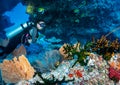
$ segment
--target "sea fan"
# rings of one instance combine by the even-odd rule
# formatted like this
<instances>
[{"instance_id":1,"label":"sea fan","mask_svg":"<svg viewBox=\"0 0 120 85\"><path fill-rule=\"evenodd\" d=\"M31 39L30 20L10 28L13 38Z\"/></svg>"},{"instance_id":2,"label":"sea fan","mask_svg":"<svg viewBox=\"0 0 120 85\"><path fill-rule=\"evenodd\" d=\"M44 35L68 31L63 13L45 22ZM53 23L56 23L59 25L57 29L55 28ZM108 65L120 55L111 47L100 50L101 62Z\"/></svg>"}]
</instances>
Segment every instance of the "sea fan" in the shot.
<instances>
[{"instance_id":1,"label":"sea fan","mask_svg":"<svg viewBox=\"0 0 120 85\"><path fill-rule=\"evenodd\" d=\"M46 54L41 57L38 58L40 59L38 59L34 62L33 63L34 68L38 71L42 73L45 72L49 72L51 70L56 68L55 64L58 62L61 62L61 57L59 51L55 50L51 50L53 51L49 51L45 53Z\"/></svg>"},{"instance_id":2,"label":"sea fan","mask_svg":"<svg viewBox=\"0 0 120 85\"><path fill-rule=\"evenodd\" d=\"M15 57L11 60L4 60L3 63L0 64L0 68L2 72L2 76L3 80L7 83L16 83L22 80L28 80L32 78L34 74L34 72L35 72L33 68L30 64L26 57L23 55L22 55L17 58Z\"/></svg>"}]
</instances>

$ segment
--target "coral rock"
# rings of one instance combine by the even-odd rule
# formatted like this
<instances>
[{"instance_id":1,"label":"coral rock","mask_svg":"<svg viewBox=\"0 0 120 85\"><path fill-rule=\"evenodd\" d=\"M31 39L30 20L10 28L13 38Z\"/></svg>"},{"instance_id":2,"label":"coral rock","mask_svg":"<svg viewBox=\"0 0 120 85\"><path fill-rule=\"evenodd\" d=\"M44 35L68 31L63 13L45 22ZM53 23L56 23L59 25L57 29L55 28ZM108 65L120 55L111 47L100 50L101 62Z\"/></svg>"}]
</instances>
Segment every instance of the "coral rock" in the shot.
<instances>
[{"instance_id":1,"label":"coral rock","mask_svg":"<svg viewBox=\"0 0 120 85\"><path fill-rule=\"evenodd\" d=\"M34 72L33 66L32 68L29 62L25 56L23 55L21 56L18 57L20 58L16 58L16 57L12 59L14 60L4 60L3 63L0 64L0 68L2 71L2 76L3 80L7 83L16 83L20 81L21 80L28 80L32 78L34 74L35 70Z\"/></svg>"},{"instance_id":2,"label":"coral rock","mask_svg":"<svg viewBox=\"0 0 120 85\"><path fill-rule=\"evenodd\" d=\"M12 52L13 56L18 57L22 55L26 55L27 53L25 48L24 45L21 45L21 46L17 48Z\"/></svg>"}]
</instances>

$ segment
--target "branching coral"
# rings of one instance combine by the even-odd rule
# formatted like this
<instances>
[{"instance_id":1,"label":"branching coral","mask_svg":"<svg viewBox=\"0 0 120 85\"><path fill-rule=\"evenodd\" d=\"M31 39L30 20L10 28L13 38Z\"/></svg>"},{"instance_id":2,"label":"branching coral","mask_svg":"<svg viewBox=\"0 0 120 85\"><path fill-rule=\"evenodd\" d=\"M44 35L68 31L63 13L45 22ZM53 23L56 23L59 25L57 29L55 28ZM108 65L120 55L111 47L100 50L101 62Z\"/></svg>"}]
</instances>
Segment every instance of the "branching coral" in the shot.
<instances>
[{"instance_id":1,"label":"branching coral","mask_svg":"<svg viewBox=\"0 0 120 85\"><path fill-rule=\"evenodd\" d=\"M12 59L14 60L4 60L3 63L0 64L0 68L2 71L2 76L3 80L7 83L15 83L20 81L21 80L28 80L32 78L34 74L35 71L34 70L31 66L29 62L25 56L24 55L20 56L19 56L18 60L15 56L15 58Z\"/></svg>"},{"instance_id":2,"label":"branching coral","mask_svg":"<svg viewBox=\"0 0 120 85\"><path fill-rule=\"evenodd\" d=\"M109 41L105 38L107 37L103 36L101 38L97 40L97 43L98 47L102 47L105 46L103 47L108 47Z\"/></svg>"},{"instance_id":3,"label":"branching coral","mask_svg":"<svg viewBox=\"0 0 120 85\"><path fill-rule=\"evenodd\" d=\"M119 50L120 48L120 42L119 44L118 39L117 39L112 42L111 43L111 47L115 49L115 50Z\"/></svg>"},{"instance_id":4,"label":"branching coral","mask_svg":"<svg viewBox=\"0 0 120 85\"><path fill-rule=\"evenodd\" d=\"M80 43L75 44L77 45L64 44L59 50L60 52L63 57L63 58L68 59L73 59L75 55L78 57L78 58L74 65L73 66L78 62L82 65L86 65L87 63L88 62L84 62L86 58L87 55L89 55L88 51L89 52L95 52L100 55L102 55L105 60L110 60L113 55L114 57L114 53L119 52L120 48L120 43L118 41L118 39L117 39L112 42L108 40L107 40L106 36L102 36L101 38L96 41L88 43L83 47L85 48L81 48L80 45Z\"/></svg>"},{"instance_id":5,"label":"branching coral","mask_svg":"<svg viewBox=\"0 0 120 85\"><path fill-rule=\"evenodd\" d=\"M120 43L118 42L118 39L114 40L112 43L111 41L107 40L106 36L103 36L99 39L97 41L92 42L92 44L89 46L89 49L91 47L91 49L93 52L97 52L98 54L103 55L103 57L105 60L110 60L111 57L114 55L115 52L119 52L119 49L120 49ZM88 46L86 45L86 46ZM87 47L86 48L87 48Z\"/></svg>"},{"instance_id":6,"label":"branching coral","mask_svg":"<svg viewBox=\"0 0 120 85\"><path fill-rule=\"evenodd\" d=\"M76 56L78 57L76 62L75 62L73 66L78 62L82 65L86 65L88 63L83 61L86 59L87 55L89 55L89 53L85 50L87 49L84 49L80 48L80 43L78 42L79 43L74 44L76 45L64 44L59 50L62 56L66 59L73 59L75 55Z\"/></svg>"}]
</instances>

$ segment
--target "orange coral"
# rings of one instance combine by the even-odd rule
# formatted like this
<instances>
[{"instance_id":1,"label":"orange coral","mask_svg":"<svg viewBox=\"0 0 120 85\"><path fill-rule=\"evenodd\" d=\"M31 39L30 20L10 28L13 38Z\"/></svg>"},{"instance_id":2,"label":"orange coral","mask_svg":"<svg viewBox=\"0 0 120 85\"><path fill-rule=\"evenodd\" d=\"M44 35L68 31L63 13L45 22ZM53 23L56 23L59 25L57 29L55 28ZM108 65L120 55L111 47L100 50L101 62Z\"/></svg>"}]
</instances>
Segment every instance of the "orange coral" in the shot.
<instances>
[{"instance_id":1,"label":"orange coral","mask_svg":"<svg viewBox=\"0 0 120 85\"><path fill-rule=\"evenodd\" d=\"M71 73L67 75L71 78L73 77L73 74Z\"/></svg>"},{"instance_id":2,"label":"orange coral","mask_svg":"<svg viewBox=\"0 0 120 85\"><path fill-rule=\"evenodd\" d=\"M60 54L62 55L63 59L67 60L68 59L72 59L72 57L70 57L70 55L66 52L64 47L70 46L70 44L66 44L66 43L62 46L61 47L59 50ZM71 47L73 48L69 50L77 49L76 50L76 52L80 52L80 43L76 43Z\"/></svg>"},{"instance_id":3,"label":"orange coral","mask_svg":"<svg viewBox=\"0 0 120 85\"><path fill-rule=\"evenodd\" d=\"M116 66L116 69L120 71L120 64L119 62Z\"/></svg>"},{"instance_id":4,"label":"orange coral","mask_svg":"<svg viewBox=\"0 0 120 85\"><path fill-rule=\"evenodd\" d=\"M64 44L59 50L60 54L64 57L62 58L65 59L68 57L68 54L65 54L64 47L65 46L66 48L67 44Z\"/></svg>"},{"instance_id":5,"label":"orange coral","mask_svg":"<svg viewBox=\"0 0 120 85\"><path fill-rule=\"evenodd\" d=\"M7 83L16 83L20 81L21 80L28 80L32 78L34 74L34 72L35 72L33 68L30 64L26 57L24 55L20 56L19 56L18 60L16 57L12 59L14 60L4 60L3 63L0 64L0 68L2 71L2 76L3 80Z\"/></svg>"},{"instance_id":6,"label":"orange coral","mask_svg":"<svg viewBox=\"0 0 120 85\"><path fill-rule=\"evenodd\" d=\"M117 61L112 61L108 62L110 66L114 68L115 69L120 71L120 58L118 58Z\"/></svg>"},{"instance_id":7,"label":"orange coral","mask_svg":"<svg viewBox=\"0 0 120 85\"><path fill-rule=\"evenodd\" d=\"M113 61L111 62L109 62L109 63L111 67L115 67L116 65L117 64Z\"/></svg>"},{"instance_id":8,"label":"orange coral","mask_svg":"<svg viewBox=\"0 0 120 85\"><path fill-rule=\"evenodd\" d=\"M74 72L77 78L78 77L79 78L83 76L80 70L75 70Z\"/></svg>"}]
</instances>

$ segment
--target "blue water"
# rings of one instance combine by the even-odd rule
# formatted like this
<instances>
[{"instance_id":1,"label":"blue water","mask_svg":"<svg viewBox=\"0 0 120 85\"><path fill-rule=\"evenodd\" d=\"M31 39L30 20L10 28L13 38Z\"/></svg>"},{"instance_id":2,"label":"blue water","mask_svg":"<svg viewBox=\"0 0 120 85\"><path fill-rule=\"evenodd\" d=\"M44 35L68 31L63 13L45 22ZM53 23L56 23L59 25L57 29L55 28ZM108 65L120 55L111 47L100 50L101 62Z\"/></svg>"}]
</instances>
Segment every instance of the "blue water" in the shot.
<instances>
[{"instance_id":1,"label":"blue water","mask_svg":"<svg viewBox=\"0 0 120 85\"><path fill-rule=\"evenodd\" d=\"M11 23L14 23L14 25L5 29L5 31L11 31L15 29L21 25L19 24L22 24L26 22L27 21L28 21L29 16L30 15L26 14L26 6L23 6L20 2L18 5L17 3L17 7L16 5L13 9L10 10L12 11L8 11L3 14L4 16L8 16L10 19Z\"/></svg>"}]
</instances>

